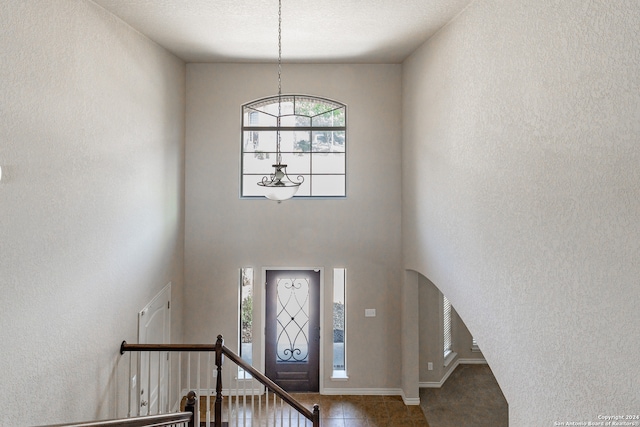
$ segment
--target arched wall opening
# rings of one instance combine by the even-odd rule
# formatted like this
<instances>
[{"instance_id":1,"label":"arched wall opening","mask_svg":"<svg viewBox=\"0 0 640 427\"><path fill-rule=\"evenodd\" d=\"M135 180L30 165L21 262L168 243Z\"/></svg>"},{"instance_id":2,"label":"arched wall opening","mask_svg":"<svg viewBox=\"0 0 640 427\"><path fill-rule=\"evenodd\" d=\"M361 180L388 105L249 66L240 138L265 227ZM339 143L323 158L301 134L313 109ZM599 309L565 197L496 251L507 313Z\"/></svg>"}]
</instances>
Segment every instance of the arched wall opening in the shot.
<instances>
[{"instance_id":1,"label":"arched wall opening","mask_svg":"<svg viewBox=\"0 0 640 427\"><path fill-rule=\"evenodd\" d=\"M443 300L445 296L437 286L425 276L414 270L405 270L403 290L403 312L402 316L403 328L403 391L406 401L408 397L419 397L419 388L440 388L459 365L478 364L489 365L479 347L475 342L472 334L454 306L451 313L451 327L452 353L446 356L444 350L444 332Z\"/></svg>"}]
</instances>

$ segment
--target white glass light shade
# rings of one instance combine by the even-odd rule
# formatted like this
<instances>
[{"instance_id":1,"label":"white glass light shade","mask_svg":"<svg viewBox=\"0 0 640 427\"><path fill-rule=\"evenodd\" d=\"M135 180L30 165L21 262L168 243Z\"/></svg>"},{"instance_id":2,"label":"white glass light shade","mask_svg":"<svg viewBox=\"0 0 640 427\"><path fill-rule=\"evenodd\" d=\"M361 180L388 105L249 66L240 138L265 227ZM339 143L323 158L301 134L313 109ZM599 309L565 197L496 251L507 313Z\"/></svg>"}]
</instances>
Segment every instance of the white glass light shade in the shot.
<instances>
[{"instance_id":1,"label":"white glass light shade","mask_svg":"<svg viewBox=\"0 0 640 427\"><path fill-rule=\"evenodd\" d=\"M288 200L294 196L297 192L299 188L299 184L294 186L265 186L265 197L271 200L278 201Z\"/></svg>"}]
</instances>

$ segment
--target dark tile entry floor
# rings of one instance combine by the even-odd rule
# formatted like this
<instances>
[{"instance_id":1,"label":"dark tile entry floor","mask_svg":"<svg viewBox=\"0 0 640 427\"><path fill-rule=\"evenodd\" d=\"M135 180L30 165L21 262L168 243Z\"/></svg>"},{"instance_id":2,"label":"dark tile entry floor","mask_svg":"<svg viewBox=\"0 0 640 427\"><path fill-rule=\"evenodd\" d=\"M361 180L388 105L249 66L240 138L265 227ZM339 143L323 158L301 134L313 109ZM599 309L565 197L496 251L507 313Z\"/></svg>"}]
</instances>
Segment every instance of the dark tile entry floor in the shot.
<instances>
[{"instance_id":1,"label":"dark tile entry floor","mask_svg":"<svg viewBox=\"0 0 640 427\"><path fill-rule=\"evenodd\" d=\"M425 388L420 390L421 405L430 427L508 427L508 406L503 394L488 365L459 365L440 389Z\"/></svg>"}]
</instances>

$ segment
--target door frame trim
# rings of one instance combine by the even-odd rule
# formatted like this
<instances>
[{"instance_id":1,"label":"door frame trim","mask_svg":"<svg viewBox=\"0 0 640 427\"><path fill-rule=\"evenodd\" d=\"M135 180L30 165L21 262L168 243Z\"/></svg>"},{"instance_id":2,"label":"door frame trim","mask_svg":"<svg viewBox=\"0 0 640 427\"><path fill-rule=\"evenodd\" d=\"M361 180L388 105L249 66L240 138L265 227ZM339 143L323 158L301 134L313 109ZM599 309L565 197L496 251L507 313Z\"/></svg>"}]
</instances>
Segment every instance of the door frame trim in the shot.
<instances>
[{"instance_id":1,"label":"door frame trim","mask_svg":"<svg viewBox=\"0 0 640 427\"><path fill-rule=\"evenodd\" d=\"M266 272L269 270L273 271L278 270L298 270L302 271L313 270L319 270L320 274L320 287L319 291L320 295L320 311L319 315L320 329L319 352L319 393L323 395L324 389L324 320L324 311L324 267L261 267L260 296L261 326L262 330L261 333L262 341L260 347L260 362L263 373L266 366L266 286Z\"/></svg>"},{"instance_id":2,"label":"door frame trim","mask_svg":"<svg viewBox=\"0 0 640 427\"><path fill-rule=\"evenodd\" d=\"M138 329L137 340L138 344L147 344L145 337L144 343L142 343L142 337L140 332L144 322L143 316L149 309L160 300L165 300L168 302L168 306L163 308L166 312L168 327L164 336L163 334L163 342L158 344L171 344L171 310L170 308L172 300L172 282L170 281L139 311L137 317ZM162 410L169 410L171 406L170 373L169 375L170 367L171 366L167 365L167 386L166 407ZM136 399L138 405L140 405L140 398L139 393L142 386L142 374L138 373L139 377L137 379L137 393L138 395ZM137 361L139 367L141 366L142 360L142 352L138 352ZM147 410L147 415L150 408L148 405ZM159 407L161 402L157 402Z\"/></svg>"}]
</instances>

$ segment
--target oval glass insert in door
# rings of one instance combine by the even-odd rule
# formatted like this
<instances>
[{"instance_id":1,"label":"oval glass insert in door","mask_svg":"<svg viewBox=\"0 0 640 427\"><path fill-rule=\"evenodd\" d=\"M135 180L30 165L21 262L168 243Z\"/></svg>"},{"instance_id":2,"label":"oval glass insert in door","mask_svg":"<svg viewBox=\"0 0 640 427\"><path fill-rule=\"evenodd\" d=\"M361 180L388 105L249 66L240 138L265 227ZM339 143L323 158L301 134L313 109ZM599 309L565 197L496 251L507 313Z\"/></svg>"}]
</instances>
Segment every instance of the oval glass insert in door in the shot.
<instances>
[{"instance_id":1,"label":"oval glass insert in door","mask_svg":"<svg viewBox=\"0 0 640 427\"><path fill-rule=\"evenodd\" d=\"M283 277L276 279L277 294L276 335L276 354L278 363L287 362L308 362L309 346L310 282L309 278L295 278Z\"/></svg>"}]
</instances>

